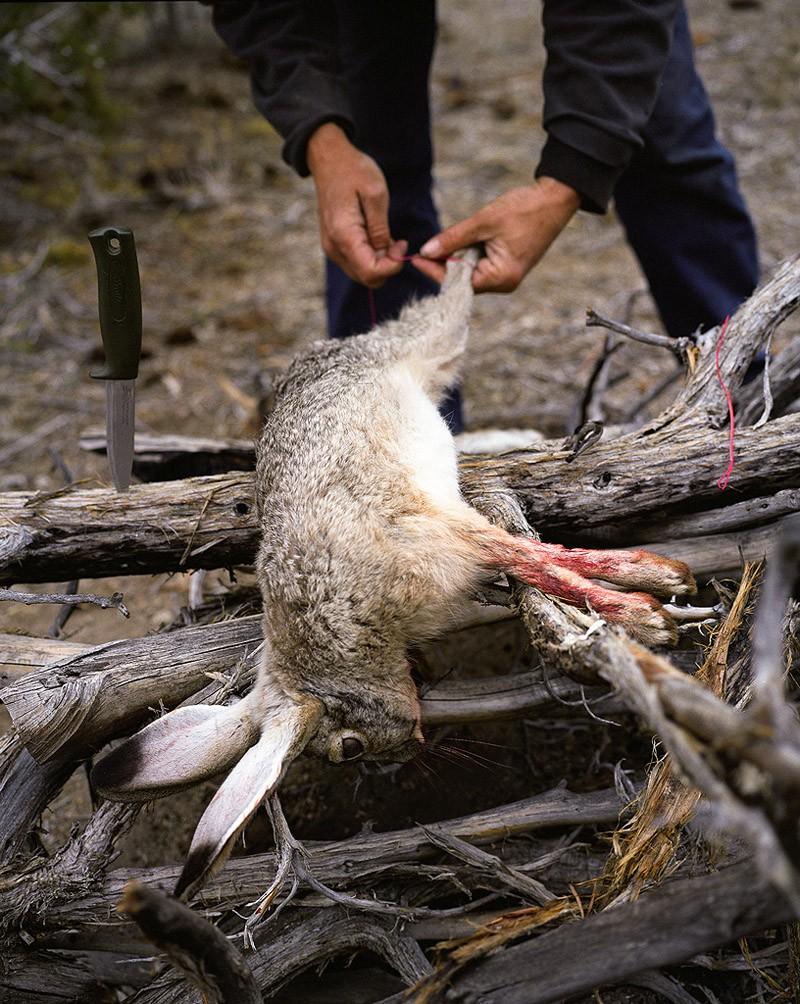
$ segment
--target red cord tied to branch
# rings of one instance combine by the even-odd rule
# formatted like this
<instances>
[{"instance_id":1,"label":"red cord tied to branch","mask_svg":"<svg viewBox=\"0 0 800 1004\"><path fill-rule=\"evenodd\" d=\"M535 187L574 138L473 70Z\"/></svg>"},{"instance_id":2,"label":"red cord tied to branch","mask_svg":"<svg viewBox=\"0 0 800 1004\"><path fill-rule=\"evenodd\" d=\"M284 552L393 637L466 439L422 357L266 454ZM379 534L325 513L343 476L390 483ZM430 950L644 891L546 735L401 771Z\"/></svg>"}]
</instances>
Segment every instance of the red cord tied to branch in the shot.
<instances>
[{"instance_id":1,"label":"red cord tied to branch","mask_svg":"<svg viewBox=\"0 0 800 1004\"><path fill-rule=\"evenodd\" d=\"M718 488L723 491L728 487L735 464L735 419L732 395L723 378L720 363L720 354L730 318L728 315L721 325L715 348L715 368L717 379L727 402L729 418L729 459L726 471L717 481Z\"/></svg>"}]
</instances>

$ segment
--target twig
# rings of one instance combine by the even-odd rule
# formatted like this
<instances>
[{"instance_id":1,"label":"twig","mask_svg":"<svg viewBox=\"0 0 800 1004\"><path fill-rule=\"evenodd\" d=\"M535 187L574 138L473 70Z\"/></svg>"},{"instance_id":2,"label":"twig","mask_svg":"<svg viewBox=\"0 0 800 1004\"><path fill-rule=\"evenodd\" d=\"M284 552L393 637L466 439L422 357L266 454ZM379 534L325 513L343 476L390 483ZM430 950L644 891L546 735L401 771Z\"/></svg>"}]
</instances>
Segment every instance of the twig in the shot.
<instances>
[{"instance_id":1,"label":"twig","mask_svg":"<svg viewBox=\"0 0 800 1004\"><path fill-rule=\"evenodd\" d=\"M468 842L434 825L430 826L418 824L423 832L434 845L471 866L489 874L517 895L542 905L556 898L542 883L509 865L497 856L475 847Z\"/></svg>"},{"instance_id":2,"label":"twig","mask_svg":"<svg viewBox=\"0 0 800 1004\"><path fill-rule=\"evenodd\" d=\"M668 349L684 361L687 359L687 350L695 346L693 340L688 337L680 337L674 338L647 332L643 332L628 325L608 319L600 315L591 308L587 308L586 315L586 327L604 327L616 333L642 343Z\"/></svg>"},{"instance_id":3,"label":"twig","mask_svg":"<svg viewBox=\"0 0 800 1004\"><path fill-rule=\"evenodd\" d=\"M754 627L752 663L753 693L752 714L765 718L770 727L785 738L792 735L796 723L794 714L786 702L784 683L784 641L783 622L789 598L798 574L798 562L800 558L800 515L792 515L782 520L777 544L767 568Z\"/></svg>"},{"instance_id":4,"label":"twig","mask_svg":"<svg viewBox=\"0 0 800 1004\"><path fill-rule=\"evenodd\" d=\"M21 437L13 443L0 450L0 464L4 464L18 454L25 451L63 426L70 421L69 416L60 414L43 423L30 433Z\"/></svg>"},{"instance_id":5,"label":"twig","mask_svg":"<svg viewBox=\"0 0 800 1004\"><path fill-rule=\"evenodd\" d=\"M123 594L116 592L109 597L86 594L72 593L42 594L20 592L0 586L0 601L4 600L18 602L28 605L42 603L58 603L73 606L88 603L96 605L103 609L115 608L127 619L131 614L123 601Z\"/></svg>"},{"instance_id":6,"label":"twig","mask_svg":"<svg viewBox=\"0 0 800 1004\"><path fill-rule=\"evenodd\" d=\"M59 638L63 629L76 608L77 604L73 603L65 602L60 607L53 621L48 630L48 637L53 638ZM66 595L71 596L77 595L79 580L75 579L68 583L65 588Z\"/></svg>"},{"instance_id":7,"label":"twig","mask_svg":"<svg viewBox=\"0 0 800 1004\"><path fill-rule=\"evenodd\" d=\"M129 881L124 888L118 911L127 914L138 926L148 940L167 955L174 966L202 991L208 1004L262 1004L262 997L254 976L241 953L219 929L175 899L136 881Z\"/></svg>"}]
</instances>

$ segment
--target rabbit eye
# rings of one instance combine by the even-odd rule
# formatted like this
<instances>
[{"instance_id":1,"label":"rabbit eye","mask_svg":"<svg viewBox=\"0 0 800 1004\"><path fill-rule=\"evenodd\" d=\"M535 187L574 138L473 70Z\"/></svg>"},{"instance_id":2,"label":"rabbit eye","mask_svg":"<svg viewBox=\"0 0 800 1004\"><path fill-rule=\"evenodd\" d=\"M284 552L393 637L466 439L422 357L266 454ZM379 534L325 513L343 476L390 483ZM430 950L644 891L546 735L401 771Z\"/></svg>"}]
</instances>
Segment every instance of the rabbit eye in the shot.
<instances>
[{"instance_id":1,"label":"rabbit eye","mask_svg":"<svg viewBox=\"0 0 800 1004\"><path fill-rule=\"evenodd\" d=\"M358 739L354 737L347 737L342 740L342 756L344 760L353 760L361 756L364 751L364 744Z\"/></svg>"}]
</instances>

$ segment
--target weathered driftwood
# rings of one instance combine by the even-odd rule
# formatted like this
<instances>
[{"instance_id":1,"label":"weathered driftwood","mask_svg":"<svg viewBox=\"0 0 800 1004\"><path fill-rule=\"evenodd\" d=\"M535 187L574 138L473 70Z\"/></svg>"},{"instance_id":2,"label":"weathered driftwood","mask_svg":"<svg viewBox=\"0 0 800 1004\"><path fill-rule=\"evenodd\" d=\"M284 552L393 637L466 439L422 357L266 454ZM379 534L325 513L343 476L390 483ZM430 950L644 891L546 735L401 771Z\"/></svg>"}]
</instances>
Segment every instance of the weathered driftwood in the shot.
<instances>
[{"instance_id":1,"label":"weathered driftwood","mask_svg":"<svg viewBox=\"0 0 800 1004\"><path fill-rule=\"evenodd\" d=\"M173 708L211 682L235 670L242 671L237 683L242 690L252 681L262 641L260 617L253 616L216 624L190 627L177 632L115 642L85 649L28 674L2 690L2 701L11 717L20 741L37 760L44 762L57 755L83 758L105 743L136 728L159 707ZM473 681L446 681L424 694L422 715L427 724L434 725L524 716L561 698L576 699L580 689L569 680L555 680L548 689L531 673Z\"/></svg>"},{"instance_id":2,"label":"weathered driftwood","mask_svg":"<svg viewBox=\"0 0 800 1004\"><path fill-rule=\"evenodd\" d=\"M9 861L22 846L27 836L44 809L60 790L75 769L75 761L69 756L58 757L45 764L38 764L12 733L8 733L0 739L0 861Z\"/></svg>"},{"instance_id":3,"label":"weathered driftwood","mask_svg":"<svg viewBox=\"0 0 800 1004\"><path fill-rule=\"evenodd\" d=\"M549 1004L606 984L624 982L625 978L643 970L674 964L754 932L785 923L794 916L792 906L763 879L748 861L708 876L676 881L643 895L639 900L582 920L569 923L552 932L512 947L456 975L446 999L467 1004L477 1004L481 1000L494 1000L509 1004Z\"/></svg>"},{"instance_id":4,"label":"weathered driftwood","mask_svg":"<svg viewBox=\"0 0 800 1004\"><path fill-rule=\"evenodd\" d=\"M31 636L0 633L0 688L5 687L15 680L33 670L62 658L75 655L91 646L50 638L40 638Z\"/></svg>"},{"instance_id":5,"label":"weathered driftwood","mask_svg":"<svg viewBox=\"0 0 800 1004\"><path fill-rule=\"evenodd\" d=\"M437 824L437 830L476 844L488 844L518 834L552 827L615 823L622 807L618 793L612 788L585 794L575 794L561 786L527 799ZM49 909L44 913L28 900L21 886L11 884L0 893L0 914L11 926L24 915L27 930L96 929L98 922L120 924L113 911L127 881L136 880L161 888L172 888L180 872L180 864L148 869L120 869L110 872L98 887L88 880L70 901L58 894L59 876L48 869L47 874ZM306 844L314 874L327 884L349 888L360 883L372 883L400 864L424 860L439 852L420 828L416 827L410 829L358 835L343 841ZM215 911L236 907L257 898L269 883L275 869L275 854L266 853L231 859L222 871L210 880L198 896L196 904ZM69 876L70 885L80 878Z\"/></svg>"},{"instance_id":6,"label":"weathered driftwood","mask_svg":"<svg viewBox=\"0 0 800 1004\"><path fill-rule=\"evenodd\" d=\"M794 337L770 363L769 372L769 381L773 400L771 414L773 418L779 417L800 395L800 341ZM764 405L762 379L758 376L739 390L737 396L737 418L743 427L754 424L762 416Z\"/></svg>"},{"instance_id":7,"label":"weathered driftwood","mask_svg":"<svg viewBox=\"0 0 800 1004\"><path fill-rule=\"evenodd\" d=\"M768 558L772 552L775 540L780 531L782 520L765 526L752 528L738 532L712 534L682 539L646 542L642 546L657 553L688 563L697 579L740 572L745 562L757 562Z\"/></svg>"},{"instance_id":8,"label":"weathered driftwood","mask_svg":"<svg viewBox=\"0 0 800 1004\"><path fill-rule=\"evenodd\" d=\"M394 925L361 915L348 916L342 909L307 910L301 918L281 918L267 930L254 951L247 954L246 958L254 979L265 999L288 980L310 967L339 955L349 955L366 950L379 955L396 971L406 985L411 985L430 972L430 965L418 945ZM183 981L163 980L137 995L137 1004L196 1004L197 994ZM238 998L230 997L230 1004L237 1004Z\"/></svg>"},{"instance_id":9,"label":"weathered driftwood","mask_svg":"<svg viewBox=\"0 0 800 1004\"><path fill-rule=\"evenodd\" d=\"M171 481L202 474L217 474L233 471L252 471L255 466L255 453L253 440L228 438L218 439L172 435L156 435L140 432L135 435L133 466L133 474L143 481ZM90 452L105 454L107 447L106 433L102 430L92 430L83 434L80 439L80 449Z\"/></svg>"}]
</instances>

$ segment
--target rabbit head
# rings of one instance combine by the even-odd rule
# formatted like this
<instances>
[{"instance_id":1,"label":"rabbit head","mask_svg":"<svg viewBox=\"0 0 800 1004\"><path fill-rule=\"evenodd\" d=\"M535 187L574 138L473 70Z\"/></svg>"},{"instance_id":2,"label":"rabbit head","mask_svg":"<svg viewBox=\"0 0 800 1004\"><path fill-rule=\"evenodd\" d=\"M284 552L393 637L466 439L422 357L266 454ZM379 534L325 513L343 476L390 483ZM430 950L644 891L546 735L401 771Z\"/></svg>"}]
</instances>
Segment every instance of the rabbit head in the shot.
<instances>
[{"instance_id":1,"label":"rabbit head","mask_svg":"<svg viewBox=\"0 0 800 1004\"><path fill-rule=\"evenodd\" d=\"M418 698L406 664L405 677L395 688L355 685L348 689L317 684L308 690L284 690L263 666L256 686L245 699L231 706L195 705L177 709L151 723L100 760L92 770L92 784L101 796L117 801L145 801L177 792L226 771L230 772L207 807L196 828L185 865L174 892L176 896L196 891L223 865L235 841L262 802L275 792L290 763L305 750L336 763L358 760L400 762L413 758L422 744Z\"/></svg>"},{"instance_id":2,"label":"rabbit head","mask_svg":"<svg viewBox=\"0 0 800 1004\"><path fill-rule=\"evenodd\" d=\"M369 686L362 680L357 686L328 688L324 689L317 683L311 692L319 701L324 710L318 725L307 746L308 752L336 763L361 760L376 762L402 763L412 759L421 751L423 740L420 719L420 707L416 691L406 661L404 665L405 680L398 680L395 685Z\"/></svg>"}]
</instances>

